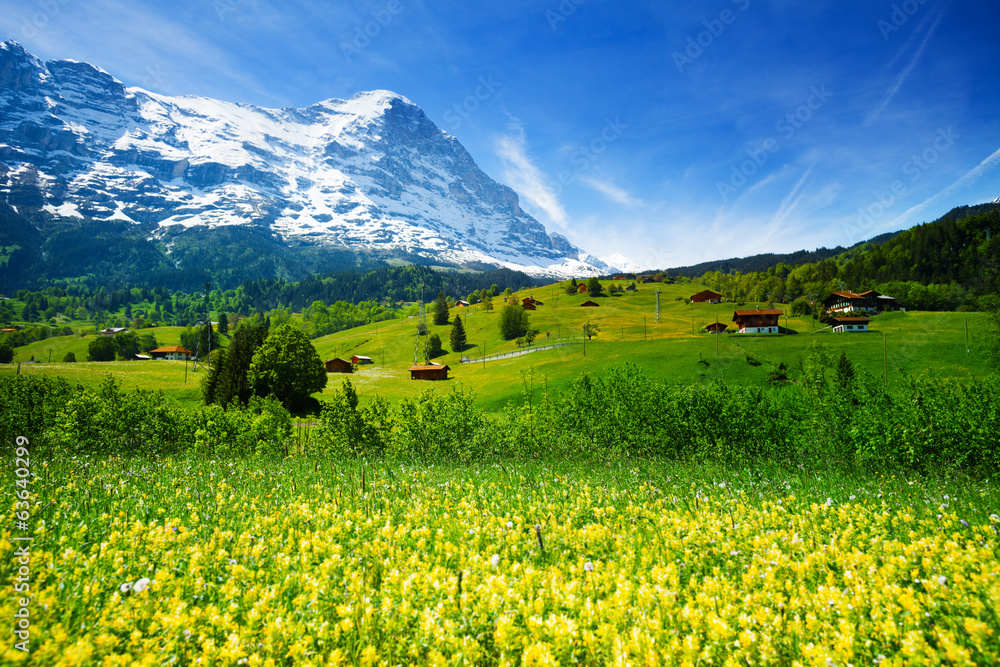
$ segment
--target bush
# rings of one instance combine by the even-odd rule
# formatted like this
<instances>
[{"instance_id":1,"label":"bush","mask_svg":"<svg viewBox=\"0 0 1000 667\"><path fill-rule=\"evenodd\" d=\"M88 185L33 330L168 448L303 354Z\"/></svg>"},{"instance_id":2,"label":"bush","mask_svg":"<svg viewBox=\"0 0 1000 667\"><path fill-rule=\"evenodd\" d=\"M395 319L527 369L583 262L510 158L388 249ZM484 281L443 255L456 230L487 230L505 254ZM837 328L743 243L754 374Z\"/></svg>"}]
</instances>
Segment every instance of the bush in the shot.
<instances>
[{"instance_id":1,"label":"bush","mask_svg":"<svg viewBox=\"0 0 1000 667\"><path fill-rule=\"evenodd\" d=\"M74 353L71 351L65 354L62 361L65 363L74 363L77 361Z\"/></svg>"}]
</instances>

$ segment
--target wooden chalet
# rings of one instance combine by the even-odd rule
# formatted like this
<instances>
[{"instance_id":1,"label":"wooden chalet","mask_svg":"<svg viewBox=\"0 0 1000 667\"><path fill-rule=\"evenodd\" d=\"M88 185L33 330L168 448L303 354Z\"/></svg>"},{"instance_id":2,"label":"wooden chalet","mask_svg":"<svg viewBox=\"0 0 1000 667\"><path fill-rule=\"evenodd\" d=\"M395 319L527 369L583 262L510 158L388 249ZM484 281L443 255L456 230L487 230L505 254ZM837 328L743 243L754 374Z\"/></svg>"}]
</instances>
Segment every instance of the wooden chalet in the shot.
<instances>
[{"instance_id":1,"label":"wooden chalet","mask_svg":"<svg viewBox=\"0 0 1000 667\"><path fill-rule=\"evenodd\" d=\"M581 307L599 307L599 304L593 301L589 300L580 304Z\"/></svg>"},{"instance_id":2,"label":"wooden chalet","mask_svg":"<svg viewBox=\"0 0 1000 667\"><path fill-rule=\"evenodd\" d=\"M521 305L524 310L528 310L535 311L537 303L536 300L529 296L521 300Z\"/></svg>"},{"instance_id":3,"label":"wooden chalet","mask_svg":"<svg viewBox=\"0 0 1000 667\"><path fill-rule=\"evenodd\" d=\"M112 337L120 333L127 332L129 328L121 327L110 327L102 330L98 332L99 335L108 337Z\"/></svg>"},{"instance_id":4,"label":"wooden chalet","mask_svg":"<svg viewBox=\"0 0 1000 667\"><path fill-rule=\"evenodd\" d=\"M625 288L625 291L632 292L638 291L637 290L637 286L633 283L631 284Z\"/></svg>"},{"instance_id":5,"label":"wooden chalet","mask_svg":"<svg viewBox=\"0 0 1000 667\"><path fill-rule=\"evenodd\" d=\"M834 320L833 332L837 333L854 332L865 332L869 331L868 326L871 320L866 317L837 317L832 319Z\"/></svg>"},{"instance_id":6,"label":"wooden chalet","mask_svg":"<svg viewBox=\"0 0 1000 667\"><path fill-rule=\"evenodd\" d=\"M409 368L412 380L447 380L448 376L449 366L435 363L427 365L414 365Z\"/></svg>"},{"instance_id":7,"label":"wooden chalet","mask_svg":"<svg viewBox=\"0 0 1000 667\"><path fill-rule=\"evenodd\" d=\"M728 324L721 322L712 322L704 328L711 333L723 333L726 331Z\"/></svg>"},{"instance_id":8,"label":"wooden chalet","mask_svg":"<svg viewBox=\"0 0 1000 667\"><path fill-rule=\"evenodd\" d=\"M695 294L690 297L691 302L698 303L705 303L716 304L721 302L721 294L710 290L704 290Z\"/></svg>"},{"instance_id":9,"label":"wooden chalet","mask_svg":"<svg viewBox=\"0 0 1000 667\"><path fill-rule=\"evenodd\" d=\"M456 307L469 307L471 304L467 301L460 299L456 301Z\"/></svg>"},{"instance_id":10,"label":"wooden chalet","mask_svg":"<svg viewBox=\"0 0 1000 667\"><path fill-rule=\"evenodd\" d=\"M733 321L737 324L740 333L779 333L779 317L783 315L782 311L775 309L766 309L762 310L758 308L754 310L738 310L734 311Z\"/></svg>"},{"instance_id":11,"label":"wooden chalet","mask_svg":"<svg viewBox=\"0 0 1000 667\"><path fill-rule=\"evenodd\" d=\"M327 372L342 373L353 373L353 366L351 361L340 358L334 358L323 363Z\"/></svg>"},{"instance_id":12,"label":"wooden chalet","mask_svg":"<svg viewBox=\"0 0 1000 667\"><path fill-rule=\"evenodd\" d=\"M152 350L149 354L153 360L161 359L172 360L191 360L194 356L193 352L181 346L164 346Z\"/></svg>"},{"instance_id":13,"label":"wooden chalet","mask_svg":"<svg viewBox=\"0 0 1000 667\"><path fill-rule=\"evenodd\" d=\"M353 355L350 360L352 364L359 365L373 364L373 361L371 357L358 355Z\"/></svg>"},{"instance_id":14,"label":"wooden chalet","mask_svg":"<svg viewBox=\"0 0 1000 667\"><path fill-rule=\"evenodd\" d=\"M897 304L894 298L877 292L872 289L864 292L858 293L847 291L831 293L823 302L824 308L829 312L863 312L872 314L884 311L897 311Z\"/></svg>"}]
</instances>

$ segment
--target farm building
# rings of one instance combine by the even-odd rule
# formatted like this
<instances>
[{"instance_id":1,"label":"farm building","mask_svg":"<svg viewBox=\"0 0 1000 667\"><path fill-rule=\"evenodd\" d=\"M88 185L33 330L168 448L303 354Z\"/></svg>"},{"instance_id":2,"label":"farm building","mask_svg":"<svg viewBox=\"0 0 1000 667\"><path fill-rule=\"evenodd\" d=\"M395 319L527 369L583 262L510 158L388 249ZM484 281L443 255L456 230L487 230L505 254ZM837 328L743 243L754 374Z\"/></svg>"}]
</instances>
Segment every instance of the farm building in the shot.
<instances>
[{"instance_id":1,"label":"farm building","mask_svg":"<svg viewBox=\"0 0 1000 667\"><path fill-rule=\"evenodd\" d=\"M691 296L690 301L697 303L705 303L716 304L721 302L721 294L710 290L704 290Z\"/></svg>"},{"instance_id":2,"label":"farm building","mask_svg":"<svg viewBox=\"0 0 1000 667\"><path fill-rule=\"evenodd\" d=\"M852 332L865 332L869 330L868 325L871 319L864 317L836 317L833 321L834 323L833 332L837 333Z\"/></svg>"},{"instance_id":3,"label":"farm building","mask_svg":"<svg viewBox=\"0 0 1000 667\"><path fill-rule=\"evenodd\" d=\"M152 359L181 360L189 360L193 358L194 353L188 349L178 346L165 346L153 350L149 353Z\"/></svg>"},{"instance_id":4,"label":"farm building","mask_svg":"<svg viewBox=\"0 0 1000 667\"><path fill-rule=\"evenodd\" d=\"M599 304L593 301L589 300L580 304L582 308L583 307L599 307Z\"/></svg>"},{"instance_id":5,"label":"farm building","mask_svg":"<svg viewBox=\"0 0 1000 667\"><path fill-rule=\"evenodd\" d=\"M456 301L456 307L466 307L470 306L470 302L460 299Z\"/></svg>"},{"instance_id":6,"label":"farm building","mask_svg":"<svg viewBox=\"0 0 1000 667\"><path fill-rule=\"evenodd\" d=\"M733 321L737 324L740 333L779 333L779 317L783 314L782 311L775 309L766 309L762 310L758 308L754 310L740 310L734 311Z\"/></svg>"},{"instance_id":7,"label":"farm building","mask_svg":"<svg viewBox=\"0 0 1000 667\"><path fill-rule=\"evenodd\" d=\"M415 365L410 367L411 379L418 380L444 380L448 379L449 366L435 363L427 365Z\"/></svg>"},{"instance_id":8,"label":"farm building","mask_svg":"<svg viewBox=\"0 0 1000 667\"><path fill-rule=\"evenodd\" d=\"M353 372L353 367L351 361L340 358L335 358L324 362L324 365L327 372L345 373L349 373Z\"/></svg>"},{"instance_id":9,"label":"farm building","mask_svg":"<svg viewBox=\"0 0 1000 667\"><path fill-rule=\"evenodd\" d=\"M727 328L727 324L719 322L713 322L704 328L711 333L724 333Z\"/></svg>"},{"instance_id":10,"label":"farm building","mask_svg":"<svg viewBox=\"0 0 1000 667\"><path fill-rule=\"evenodd\" d=\"M120 333L127 332L129 329L122 327L109 327L111 328L106 328L98 332L99 335L108 337L112 337Z\"/></svg>"},{"instance_id":11,"label":"farm building","mask_svg":"<svg viewBox=\"0 0 1000 667\"><path fill-rule=\"evenodd\" d=\"M352 356L350 360L352 364L359 365L373 364L372 358L367 356L356 355Z\"/></svg>"},{"instance_id":12,"label":"farm building","mask_svg":"<svg viewBox=\"0 0 1000 667\"><path fill-rule=\"evenodd\" d=\"M633 283L631 284L625 288L625 291L632 292L638 291L636 286L635 283Z\"/></svg>"},{"instance_id":13,"label":"farm building","mask_svg":"<svg viewBox=\"0 0 1000 667\"><path fill-rule=\"evenodd\" d=\"M825 309L830 312L857 312L876 313L886 311L894 311L898 309L898 305L893 297L881 294L873 290L860 293L848 292L833 292L823 302Z\"/></svg>"}]
</instances>

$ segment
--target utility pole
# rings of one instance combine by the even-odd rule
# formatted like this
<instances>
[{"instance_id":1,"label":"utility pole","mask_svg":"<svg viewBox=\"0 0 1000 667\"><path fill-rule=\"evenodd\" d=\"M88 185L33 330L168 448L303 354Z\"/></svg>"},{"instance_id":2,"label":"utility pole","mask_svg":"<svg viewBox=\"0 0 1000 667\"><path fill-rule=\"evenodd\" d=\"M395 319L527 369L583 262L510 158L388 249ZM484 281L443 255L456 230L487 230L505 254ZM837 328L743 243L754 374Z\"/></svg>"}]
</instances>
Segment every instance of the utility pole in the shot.
<instances>
[{"instance_id":1,"label":"utility pole","mask_svg":"<svg viewBox=\"0 0 1000 667\"><path fill-rule=\"evenodd\" d=\"M717 314L716 321L716 328L714 332L716 336L716 356L718 356L719 350L719 332L717 327L718 323L718 316Z\"/></svg>"},{"instance_id":2,"label":"utility pole","mask_svg":"<svg viewBox=\"0 0 1000 667\"><path fill-rule=\"evenodd\" d=\"M969 337L968 319L966 315L965 320L966 345L967 347L967 354L970 354Z\"/></svg>"},{"instance_id":3,"label":"utility pole","mask_svg":"<svg viewBox=\"0 0 1000 667\"><path fill-rule=\"evenodd\" d=\"M887 333L883 331L884 343L883 349L884 355L884 377L886 391L888 388L888 378L887 355Z\"/></svg>"},{"instance_id":4,"label":"utility pole","mask_svg":"<svg viewBox=\"0 0 1000 667\"><path fill-rule=\"evenodd\" d=\"M211 342L212 324L210 314L209 295L210 287L210 283L206 283L205 303L206 305L206 315L208 330L208 348L207 365L210 371L211 369L210 363L211 361Z\"/></svg>"},{"instance_id":5,"label":"utility pole","mask_svg":"<svg viewBox=\"0 0 1000 667\"><path fill-rule=\"evenodd\" d=\"M483 349L483 367L485 370L486 362L486 344L484 340Z\"/></svg>"},{"instance_id":6,"label":"utility pole","mask_svg":"<svg viewBox=\"0 0 1000 667\"><path fill-rule=\"evenodd\" d=\"M646 318L644 314L643 319L643 326L644 336L644 340L646 340Z\"/></svg>"}]
</instances>

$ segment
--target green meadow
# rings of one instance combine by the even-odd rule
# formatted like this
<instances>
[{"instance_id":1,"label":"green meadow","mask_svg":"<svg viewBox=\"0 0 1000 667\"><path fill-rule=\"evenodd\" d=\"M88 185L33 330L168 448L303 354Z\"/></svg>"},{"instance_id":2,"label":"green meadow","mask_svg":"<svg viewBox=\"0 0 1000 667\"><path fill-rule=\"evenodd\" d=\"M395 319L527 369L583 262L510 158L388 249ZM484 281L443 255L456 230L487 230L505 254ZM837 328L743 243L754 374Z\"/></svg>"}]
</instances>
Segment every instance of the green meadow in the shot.
<instances>
[{"instance_id":1,"label":"green meadow","mask_svg":"<svg viewBox=\"0 0 1000 667\"><path fill-rule=\"evenodd\" d=\"M890 387L902 387L906 376L975 380L989 371L984 354L987 317L978 313L905 312L875 316L869 333L837 334L808 317L781 317L782 335L708 334L702 328L715 321L732 324L734 304L684 304L684 299L704 288L694 283L637 285L637 291L591 299L586 293L567 295L564 282L519 292L518 297L532 296L542 304L529 314L531 328L539 332L530 349L568 342L567 346L500 359L490 357L519 351L514 341L503 341L497 323L504 300L495 297L493 313L479 305L450 309L451 318L461 314L467 334L467 348L460 352L449 350L450 326L433 325L433 312L428 312L429 333L438 334L447 352L433 360L451 367L448 382L411 381L408 370L415 357L417 317L366 325L313 340L322 359L367 355L375 361L350 375L330 374L328 386L317 398L340 388L342 380L349 377L364 402L378 395L392 402L425 390L448 392L454 387L472 391L487 410L497 410L528 392L563 392L583 373L602 374L617 365L632 363L652 379L686 385L722 381L766 386L768 374L784 364L791 382L801 377L813 343L821 343L834 358L843 352L857 368L887 379ZM185 405L198 404L202 371L178 361L85 363L90 336L62 336L16 348L15 363L33 358L41 363L21 366L20 372L62 375L73 384L98 385L109 372L126 388L162 389L169 400ZM159 327L153 330L160 345L177 345L182 327ZM597 324L599 335L586 342L581 334L584 323ZM73 351L79 363L61 363L65 353ZM657 289L660 293L660 322L655 320ZM3 373L17 373L17 363L1 368ZM579 305L590 299L600 304L594 308ZM738 308L750 309L767 304L746 303Z\"/></svg>"}]
</instances>

